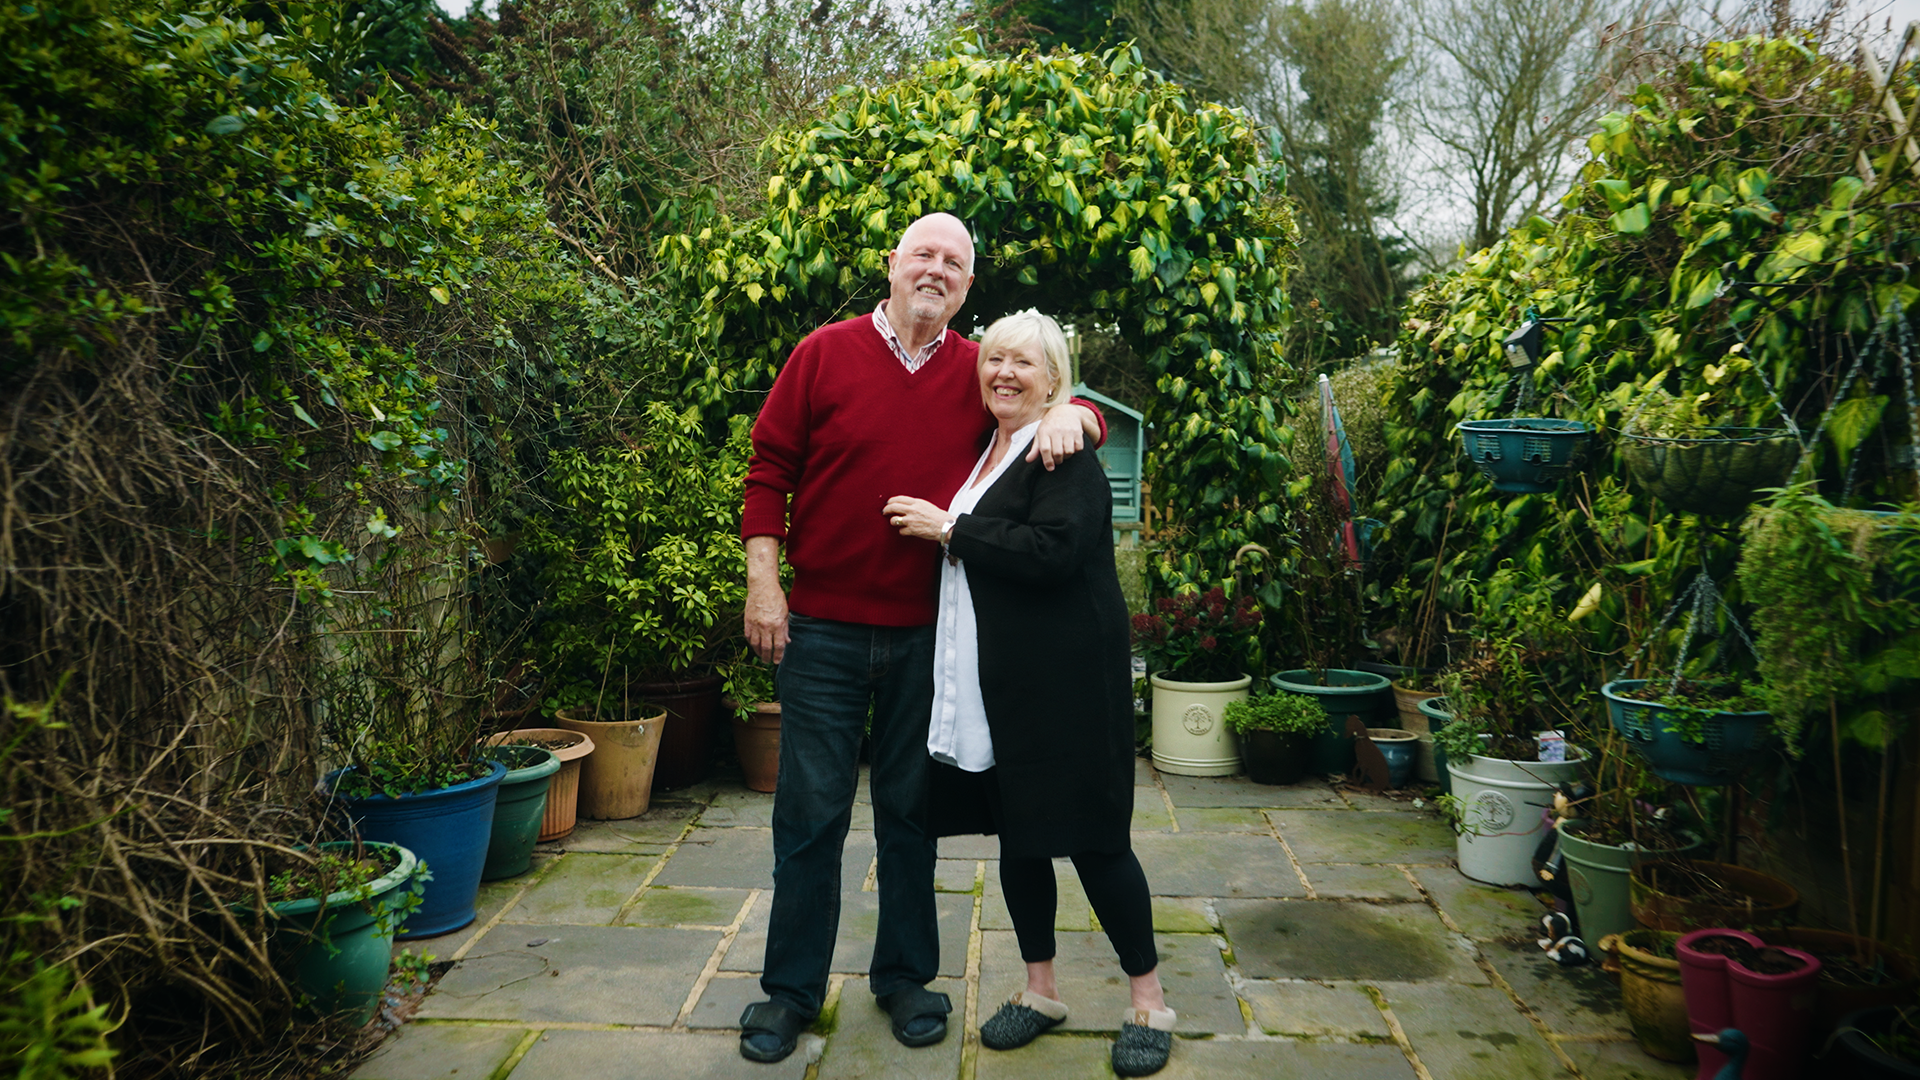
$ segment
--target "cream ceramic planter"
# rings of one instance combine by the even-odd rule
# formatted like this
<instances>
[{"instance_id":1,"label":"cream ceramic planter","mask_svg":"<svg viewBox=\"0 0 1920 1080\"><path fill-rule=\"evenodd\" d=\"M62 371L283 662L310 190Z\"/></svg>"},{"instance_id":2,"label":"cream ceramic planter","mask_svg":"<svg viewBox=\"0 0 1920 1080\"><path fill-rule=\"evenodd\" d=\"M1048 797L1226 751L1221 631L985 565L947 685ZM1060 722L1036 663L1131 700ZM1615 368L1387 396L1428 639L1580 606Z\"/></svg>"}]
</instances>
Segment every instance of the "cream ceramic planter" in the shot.
<instances>
[{"instance_id":1,"label":"cream ceramic planter","mask_svg":"<svg viewBox=\"0 0 1920 1080\"><path fill-rule=\"evenodd\" d=\"M1194 776L1226 776L1242 771L1237 740L1224 724L1223 713L1228 702L1248 699L1251 676L1243 676L1231 682L1194 683L1175 681L1157 673L1151 677L1152 693L1153 762L1162 772Z\"/></svg>"}]
</instances>

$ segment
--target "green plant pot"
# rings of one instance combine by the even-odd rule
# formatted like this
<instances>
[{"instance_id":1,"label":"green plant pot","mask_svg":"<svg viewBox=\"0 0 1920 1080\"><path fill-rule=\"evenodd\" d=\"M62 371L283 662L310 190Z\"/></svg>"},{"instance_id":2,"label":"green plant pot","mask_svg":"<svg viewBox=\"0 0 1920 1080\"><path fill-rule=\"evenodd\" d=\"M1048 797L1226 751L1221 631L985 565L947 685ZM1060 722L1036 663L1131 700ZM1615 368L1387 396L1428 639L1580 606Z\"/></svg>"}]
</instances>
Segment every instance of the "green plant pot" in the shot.
<instances>
[{"instance_id":1,"label":"green plant pot","mask_svg":"<svg viewBox=\"0 0 1920 1080\"><path fill-rule=\"evenodd\" d=\"M409 849L397 845L368 842L363 847L397 852L396 866L368 885L364 898L355 891L339 891L324 897L274 902L269 906L275 921L268 938L268 950L277 970L306 1000L306 1007L318 1015L343 1014L355 1027L370 1021L387 982L397 918L392 914L406 897L406 887L416 871L417 859ZM326 842L318 845L323 851L352 852L355 846L352 842Z\"/></svg>"},{"instance_id":2,"label":"green plant pot","mask_svg":"<svg viewBox=\"0 0 1920 1080\"><path fill-rule=\"evenodd\" d=\"M1632 866L1637 859L1647 857L1693 856L1705 847L1705 840L1689 833L1690 842L1679 848L1638 851L1627 845L1599 844L1579 835L1577 828L1583 822L1563 820L1557 823L1560 849L1565 859L1569 885L1583 941L1596 941L1608 935L1624 933L1637 927L1631 912L1629 883Z\"/></svg>"},{"instance_id":3,"label":"green plant pot","mask_svg":"<svg viewBox=\"0 0 1920 1080\"><path fill-rule=\"evenodd\" d=\"M509 745L489 749L486 754L509 768L501 782L495 806L491 836L481 875L483 882L525 874L530 868L531 855L540 834L549 791L549 778L561 769L562 761L552 752L538 747Z\"/></svg>"},{"instance_id":4,"label":"green plant pot","mask_svg":"<svg viewBox=\"0 0 1920 1080\"><path fill-rule=\"evenodd\" d=\"M1453 720L1444 696L1436 696L1417 702L1418 711L1427 719L1429 731L1428 743L1431 747L1438 785L1443 794L1452 794L1452 784L1446 752L1436 743L1431 742L1431 735L1445 728Z\"/></svg>"},{"instance_id":5,"label":"green plant pot","mask_svg":"<svg viewBox=\"0 0 1920 1080\"><path fill-rule=\"evenodd\" d=\"M1380 675L1344 669L1329 669L1324 672L1295 669L1273 674L1268 681L1275 690L1314 696L1328 714L1327 728L1313 738L1308 769L1319 775L1345 774L1353 768L1353 748L1345 724L1349 717L1358 717L1365 727L1391 727L1398 716L1390 680Z\"/></svg>"}]
</instances>

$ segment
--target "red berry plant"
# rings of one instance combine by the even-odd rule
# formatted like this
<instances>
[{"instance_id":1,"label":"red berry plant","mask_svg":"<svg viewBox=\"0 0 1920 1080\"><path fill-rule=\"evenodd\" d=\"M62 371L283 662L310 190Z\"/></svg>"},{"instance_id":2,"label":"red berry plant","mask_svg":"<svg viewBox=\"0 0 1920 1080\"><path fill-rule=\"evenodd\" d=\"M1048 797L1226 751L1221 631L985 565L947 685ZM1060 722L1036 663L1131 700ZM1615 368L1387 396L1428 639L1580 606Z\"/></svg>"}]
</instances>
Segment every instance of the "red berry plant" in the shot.
<instances>
[{"instance_id":1,"label":"red berry plant","mask_svg":"<svg viewBox=\"0 0 1920 1080\"><path fill-rule=\"evenodd\" d=\"M1230 599L1223 588L1216 587L1203 594L1195 592L1157 599L1154 612L1135 615L1132 619L1132 641L1148 663L1149 671L1183 682L1219 682L1236 680L1247 673L1248 655L1262 624L1263 610L1251 595Z\"/></svg>"}]
</instances>

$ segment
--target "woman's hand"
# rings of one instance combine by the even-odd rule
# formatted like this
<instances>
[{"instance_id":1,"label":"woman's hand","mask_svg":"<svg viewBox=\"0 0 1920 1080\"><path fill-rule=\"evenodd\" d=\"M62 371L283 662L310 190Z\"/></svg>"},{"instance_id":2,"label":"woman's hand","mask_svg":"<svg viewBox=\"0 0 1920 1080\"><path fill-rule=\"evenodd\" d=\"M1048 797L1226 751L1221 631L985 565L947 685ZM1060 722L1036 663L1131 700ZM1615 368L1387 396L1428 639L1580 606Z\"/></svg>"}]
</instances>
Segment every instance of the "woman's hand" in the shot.
<instances>
[{"instance_id":1,"label":"woman's hand","mask_svg":"<svg viewBox=\"0 0 1920 1080\"><path fill-rule=\"evenodd\" d=\"M903 496L894 496L886 503L883 509L890 525L898 529L903 536L938 541L941 528L950 517L948 511L926 500Z\"/></svg>"}]
</instances>

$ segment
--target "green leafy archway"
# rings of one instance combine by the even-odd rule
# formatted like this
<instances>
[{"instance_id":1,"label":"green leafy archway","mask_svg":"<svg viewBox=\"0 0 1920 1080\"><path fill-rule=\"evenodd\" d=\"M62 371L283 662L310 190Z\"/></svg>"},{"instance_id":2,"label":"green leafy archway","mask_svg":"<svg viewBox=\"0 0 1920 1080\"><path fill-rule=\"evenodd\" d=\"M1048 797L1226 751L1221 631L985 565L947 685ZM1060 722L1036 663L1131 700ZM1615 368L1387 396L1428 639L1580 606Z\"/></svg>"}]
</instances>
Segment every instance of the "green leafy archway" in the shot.
<instances>
[{"instance_id":1,"label":"green leafy archway","mask_svg":"<svg viewBox=\"0 0 1920 1080\"><path fill-rule=\"evenodd\" d=\"M1254 128L1243 114L1197 101L1142 67L1136 51L987 59L963 42L914 78L873 90L847 89L828 104L824 121L772 140L766 216L662 241L667 276L698 300L678 376L684 396L712 417L753 409L792 347L818 325L871 309L886 292L884 256L906 224L926 212L950 211L969 223L978 245L977 281L961 320L985 320L1029 305L1065 318L1114 325L1156 374L1158 392L1145 411L1156 428L1146 468L1156 502L1184 535L1162 567L1167 586L1220 578L1235 548L1280 523L1277 501L1287 469L1280 404L1267 393L1283 370L1278 340L1289 316L1284 287L1294 232L1276 163L1262 157Z\"/></svg>"}]
</instances>

